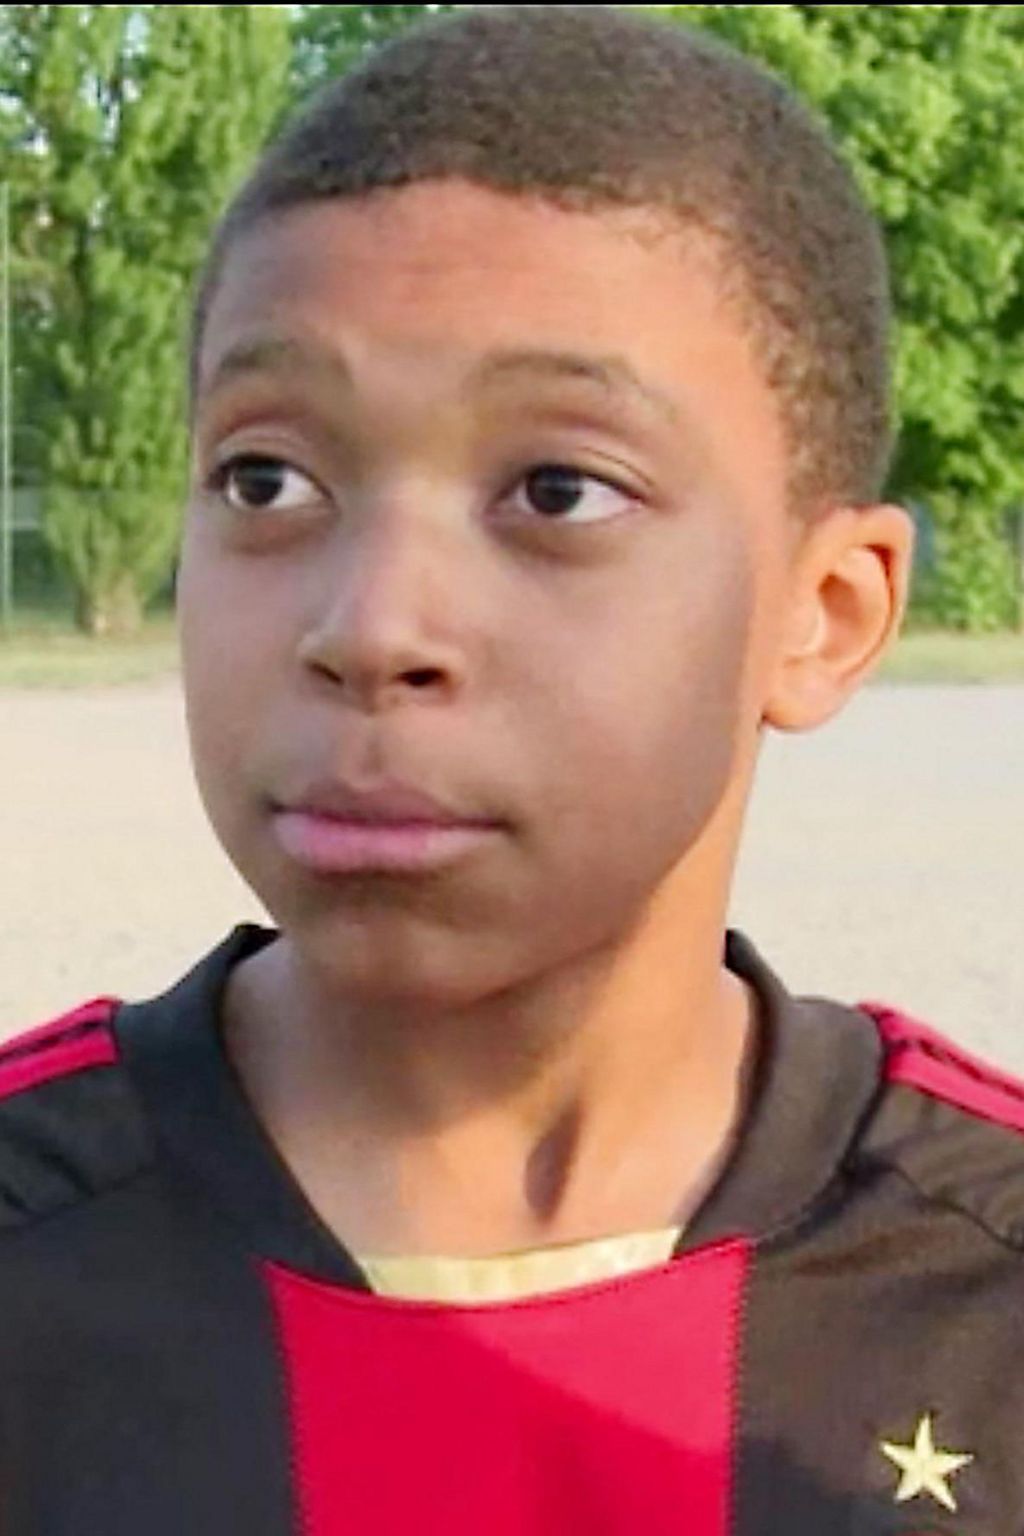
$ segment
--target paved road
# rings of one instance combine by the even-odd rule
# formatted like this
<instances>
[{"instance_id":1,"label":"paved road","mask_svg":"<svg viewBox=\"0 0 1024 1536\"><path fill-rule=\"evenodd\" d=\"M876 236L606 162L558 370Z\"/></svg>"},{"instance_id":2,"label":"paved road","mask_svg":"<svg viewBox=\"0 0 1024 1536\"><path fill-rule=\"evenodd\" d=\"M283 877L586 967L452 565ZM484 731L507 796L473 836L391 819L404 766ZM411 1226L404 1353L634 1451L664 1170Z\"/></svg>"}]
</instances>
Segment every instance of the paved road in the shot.
<instances>
[{"instance_id":1,"label":"paved road","mask_svg":"<svg viewBox=\"0 0 1024 1536\"><path fill-rule=\"evenodd\" d=\"M842 715L811 736L769 736L748 818L730 921L750 935L792 990L854 1001L877 997L898 1004L1008 1067L1024 1072L1024 687L963 688L875 686L855 698ZM137 999L165 988L239 920L267 920L214 841L192 784L179 686L174 679L156 685L74 693L0 692L0 1038L102 992Z\"/></svg>"}]
</instances>

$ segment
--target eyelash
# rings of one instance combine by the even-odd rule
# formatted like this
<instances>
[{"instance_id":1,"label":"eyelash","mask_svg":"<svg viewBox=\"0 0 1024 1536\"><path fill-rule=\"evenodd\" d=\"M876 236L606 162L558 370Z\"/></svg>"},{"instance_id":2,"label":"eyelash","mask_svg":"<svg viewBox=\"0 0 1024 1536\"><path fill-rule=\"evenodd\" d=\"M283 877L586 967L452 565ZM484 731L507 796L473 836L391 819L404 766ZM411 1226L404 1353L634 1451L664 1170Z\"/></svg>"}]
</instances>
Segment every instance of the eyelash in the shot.
<instances>
[{"instance_id":1,"label":"eyelash","mask_svg":"<svg viewBox=\"0 0 1024 1536\"><path fill-rule=\"evenodd\" d=\"M231 501L228 493L232 475L243 465L252 468L271 467L280 472L283 482L290 473L299 476L316 489L317 499L326 497L314 478L285 459L271 454L241 453L227 459L217 466L207 481L207 489L224 499L236 511L254 518L286 512L292 509L269 507L265 514L252 507L240 508ZM628 501L638 499L630 489L611 478L596 474L572 462L553 459L538 461L520 473L501 499L506 500L517 489L526 485L534 477L551 471L584 484L595 485ZM568 522L572 525L583 523L611 521L617 514L601 517L572 518L571 514L576 508L570 508L562 515L538 513L537 520L541 522Z\"/></svg>"}]
</instances>

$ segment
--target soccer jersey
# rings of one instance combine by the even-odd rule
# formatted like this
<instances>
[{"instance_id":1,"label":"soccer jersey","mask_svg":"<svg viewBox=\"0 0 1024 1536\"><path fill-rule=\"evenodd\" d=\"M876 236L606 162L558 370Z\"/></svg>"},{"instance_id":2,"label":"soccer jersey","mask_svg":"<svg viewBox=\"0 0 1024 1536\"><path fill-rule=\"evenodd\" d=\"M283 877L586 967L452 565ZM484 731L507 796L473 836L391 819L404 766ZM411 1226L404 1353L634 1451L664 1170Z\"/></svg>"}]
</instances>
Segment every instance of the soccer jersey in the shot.
<instances>
[{"instance_id":1,"label":"soccer jersey","mask_svg":"<svg viewBox=\"0 0 1024 1536\"><path fill-rule=\"evenodd\" d=\"M792 996L744 934L726 933L725 963L756 990L761 1045L746 1118L730 1163L670 1254L628 1272L510 1300L453 1302L377 1294L358 1262L319 1219L250 1106L222 1045L220 1003L231 967L277 937L275 930L243 923L164 995L134 1004L103 996L0 1048L0 1529L4 1536L529 1536L1009 1536L1024 1530L1024 1090L892 1008Z\"/></svg>"}]
</instances>

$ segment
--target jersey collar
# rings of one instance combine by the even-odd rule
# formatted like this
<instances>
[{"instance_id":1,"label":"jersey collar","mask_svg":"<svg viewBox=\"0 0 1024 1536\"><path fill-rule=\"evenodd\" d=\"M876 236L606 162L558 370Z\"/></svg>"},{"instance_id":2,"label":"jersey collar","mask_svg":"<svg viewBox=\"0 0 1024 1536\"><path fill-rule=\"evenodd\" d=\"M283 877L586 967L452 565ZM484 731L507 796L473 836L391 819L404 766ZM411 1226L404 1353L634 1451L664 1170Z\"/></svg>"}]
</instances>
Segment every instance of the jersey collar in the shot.
<instances>
[{"instance_id":1,"label":"jersey collar","mask_svg":"<svg viewBox=\"0 0 1024 1536\"><path fill-rule=\"evenodd\" d=\"M858 1009L821 997L794 998L745 935L730 928L726 934L725 957L727 968L750 983L760 1003L759 1040L746 1111L734 1151L718 1181L682 1236L677 1254L735 1234L761 1240L793 1225L834 1186L872 1111L881 1086L882 1047L874 1020Z\"/></svg>"}]
</instances>

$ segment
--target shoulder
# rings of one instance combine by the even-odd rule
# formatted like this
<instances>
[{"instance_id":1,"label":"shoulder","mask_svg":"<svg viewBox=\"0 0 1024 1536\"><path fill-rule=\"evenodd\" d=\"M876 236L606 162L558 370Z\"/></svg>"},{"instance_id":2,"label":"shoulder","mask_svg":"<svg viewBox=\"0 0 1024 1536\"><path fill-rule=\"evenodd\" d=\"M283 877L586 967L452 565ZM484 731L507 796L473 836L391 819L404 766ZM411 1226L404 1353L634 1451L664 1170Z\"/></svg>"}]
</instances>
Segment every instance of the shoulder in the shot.
<instances>
[{"instance_id":1,"label":"shoulder","mask_svg":"<svg viewBox=\"0 0 1024 1536\"><path fill-rule=\"evenodd\" d=\"M857 1008L871 1017L882 1045L879 1092L857 1148L857 1161L885 1166L903 1175L924 1198L961 1211L1007 1245L1024 1250L1024 1082L961 1048L929 1025L883 1002L862 1002Z\"/></svg>"},{"instance_id":2,"label":"shoulder","mask_svg":"<svg viewBox=\"0 0 1024 1536\"><path fill-rule=\"evenodd\" d=\"M62 1015L17 1034L0 1044L0 1233L22 1227L122 1183L150 1161L145 1124L121 1060L113 1023L120 1001L112 997L96 997Z\"/></svg>"}]
</instances>

